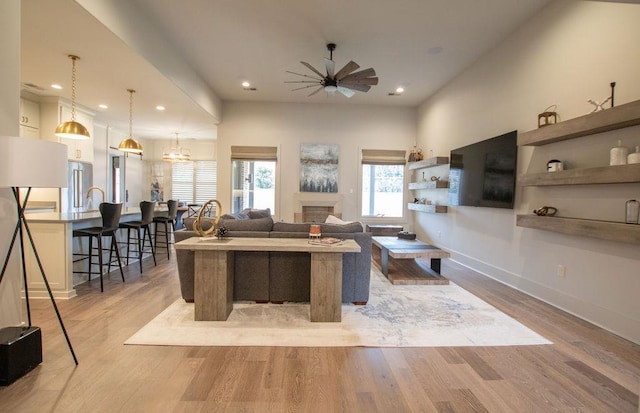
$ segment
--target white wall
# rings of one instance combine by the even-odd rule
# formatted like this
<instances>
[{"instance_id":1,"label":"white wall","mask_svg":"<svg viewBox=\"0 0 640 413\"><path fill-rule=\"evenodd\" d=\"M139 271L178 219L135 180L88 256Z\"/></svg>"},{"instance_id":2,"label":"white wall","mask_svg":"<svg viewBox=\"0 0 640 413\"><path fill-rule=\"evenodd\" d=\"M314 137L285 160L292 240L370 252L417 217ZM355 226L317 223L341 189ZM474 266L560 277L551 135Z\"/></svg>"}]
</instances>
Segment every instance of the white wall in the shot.
<instances>
[{"instance_id":1,"label":"white wall","mask_svg":"<svg viewBox=\"0 0 640 413\"><path fill-rule=\"evenodd\" d=\"M418 145L439 155L447 155L451 149L516 129L525 131L537 128L537 115L554 103L562 119L570 119L590 112L592 107L586 101L590 98L600 101L610 95L610 81L617 81L616 103L621 104L640 99L640 5L561 0L553 3L420 107L418 117ZM443 216L417 214L416 223L418 235L452 251L454 258L495 278L540 298L640 344L640 259L638 245L604 241L516 227L515 214L525 214L542 205L557 206L560 215L587 218L624 221L624 201L640 197L640 184L621 184L518 189L515 210L499 210L486 208L450 207L450 213ZM609 150L621 137L628 146L640 145L640 126L535 148L519 148L519 173L543 172L549 159L562 159L570 168L608 165ZM567 275L563 278L555 274L558 264L566 265Z\"/></svg>"},{"instance_id":2,"label":"white wall","mask_svg":"<svg viewBox=\"0 0 640 413\"><path fill-rule=\"evenodd\" d=\"M278 170L276 179L280 197L276 201L276 218L292 222L294 212L293 197L299 190L300 143L330 143L339 145L339 175L338 190L343 196L343 220L358 220L357 199L360 149L412 149L416 138L416 109L370 106L355 106L336 104L290 104L225 102L223 120L218 129L218 197L225 211L229 210L231 203L231 172L230 149L232 145L279 146Z\"/></svg>"}]
</instances>

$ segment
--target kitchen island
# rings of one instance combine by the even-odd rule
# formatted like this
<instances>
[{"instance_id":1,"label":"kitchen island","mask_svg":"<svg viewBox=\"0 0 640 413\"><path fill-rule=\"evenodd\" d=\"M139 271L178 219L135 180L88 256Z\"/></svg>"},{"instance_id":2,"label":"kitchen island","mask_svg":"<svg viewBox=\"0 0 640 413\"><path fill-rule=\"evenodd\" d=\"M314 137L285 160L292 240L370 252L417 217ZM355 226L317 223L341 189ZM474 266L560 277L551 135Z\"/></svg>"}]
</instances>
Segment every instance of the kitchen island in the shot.
<instances>
[{"instance_id":1,"label":"kitchen island","mask_svg":"<svg viewBox=\"0 0 640 413\"><path fill-rule=\"evenodd\" d=\"M86 239L73 238L73 230L103 225L99 211L61 213L57 212L35 213L29 213L25 215L49 283L55 299L67 299L76 296L75 286L87 281L87 274L74 274L73 252L86 252L88 244ZM37 298L47 298L48 295L32 250L29 244L25 244L25 253L27 276L30 297ZM139 206L123 208L120 221L123 222L139 220L141 215ZM75 264L86 268L88 262L84 261ZM166 211L166 207L162 208L157 208L157 212ZM118 237L119 241L126 242L124 238ZM118 268L116 264L114 271Z\"/></svg>"}]
</instances>

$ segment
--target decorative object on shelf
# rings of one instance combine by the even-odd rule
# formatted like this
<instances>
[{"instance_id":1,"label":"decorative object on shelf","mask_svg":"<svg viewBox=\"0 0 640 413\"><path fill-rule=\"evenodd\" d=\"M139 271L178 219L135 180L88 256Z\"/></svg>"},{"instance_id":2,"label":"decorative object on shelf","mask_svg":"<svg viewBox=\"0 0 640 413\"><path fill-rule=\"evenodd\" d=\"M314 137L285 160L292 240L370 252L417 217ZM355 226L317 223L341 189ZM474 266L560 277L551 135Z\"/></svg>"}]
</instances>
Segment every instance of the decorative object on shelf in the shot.
<instances>
[{"instance_id":1,"label":"decorative object on shelf","mask_svg":"<svg viewBox=\"0 0 640 413\"><path fill-rule=\"evenodd\" d=\"M435 176L431 176L430 180L435 182L440 181L440 177Z\"/></svg>"},{"instance_id":2,"label":"decorative object on shelf","mask_svg":"<svg viewBox=\"0 0 640 413\"><path fill-rule=\"evenodd\" d=\"M77 139L90 139L90 134L86 127L76 121L75 117L76 97L76 62L80 57L73 55L67 55L72 61L72 83L71 116L71 120L58 125L55 131L55 135L62 138Z\"/></svg>"},{"instance_id":3,"label":"decorative object on shelf","mask_svg":"<svg viewBox=\"0 0 640 413\"><path fill-rule=\"evenodd\" d=\"M640 218L639 213L640 215L640 203L636 200L630 200L626 202L626 206L625 221L628 224L638 224Z\"/></svg>"},{"instance_id":4,"label":"decorative object on shelf","mask_svg":"<svg viewBox=\"0 0 640 413\"><path fill-rule=\"evenodd\" d=\"M228 234L228 230L227 228L223 226L219 226L216 230L216 237L220 240L225 239L227 232Z\"/></svg>"},{"instance_id":5,"label":"decorative object on shelf","mask_svg":"<svg viewBox=\"0 0 640 413\"><path fill-rule=\"evenodd\" d=\"M615 82L611 82L610 84L611 88L611 95L608 97L603 101L601 103L596 101L592 99L588 99L588 102L595 106L593 110L589 113L593 113L601 110L605 110L604 106L607 102L611 101L610 107L614 107L614 92L616 84Z\"/></svg>"},{"instance_id":6,"label":"decorative object on shelf","mask_svg":"<svg viewBox=\"0 0 640 413\"><path fill-rule=\"evenodd\" d=\"M191 158L189 149L181 147L179 143L178 137L179 133L175 131L176 138L175 142L175 146L170 147L165 149L162 156L163 161L176 162L185 162L190 160Z\"/></svg>"},{"instance_id":7,"label":"decorative object on shelf","mask_svg":"<svg viewBox=\"0 0 640 413\"><path fill-rule=\"evenodd\" d=\"M533 213L539 216L555 216L558 210L554 207L550 206L543 206L534 210Z\"/></svg>"},{"instance_id":8,"label":"decorative object on shelf","mask_svg":"<svg viewBox=\"0 0 640 413\"><path fill-rule=\"evenodd\" d=\"M627 164L627 159L629 152L629 148L625 146L622 146L622 141L618 139L617 146L610 150L610 166L619 165L623 165Z\"/></svg>"},{"instance_id":9,"label":"decorative object on shelf","mask_svg":"<svg viewBox=\"0 0 640 413\"><path fill-rule=\"evenodd\" d=\"M423 160L424 158L422 151L422 149L418 148L417 149L415 144L413 148L409 153L408 162L415 162Z\"/></svg>"},{"instance_id":10,"label":"decorative object on shelf","mask_svg":"<svg viewBox=\"0 0 640 413\"><path fill-rule=\"evenodd\" d=\"M196 219L193 224L193 229L202 237L209 237L213 235L217 228L217 225L220 219L222 211L222 207L219 201L215 199L210 199L202 205L198 212ZM211 226L206 230L203 229L202 224L202 217L204 212L211 210L207 207L212 203L216 203L216 216Z\"/></svg>"},{"instance_id":11,"label":"decorative object on shelf","mask_svg":"<svg viewBox=\"0 0 640 413\"><path fill-rule=\"evenodd\" d=\"M414 197L414 199L413 203L418 204L420 203L419 199Z\"/></svg>"},{"instance_id":12,"label":"decorative object on shelf","mask_svg":"<svg viewBox=\"0 0 640 413\"><path fill-rule=\"evenodd\" d=\"M538 128L542 127L557 123L558 114L555 110L557 106L556 105L552 105L547 108L542 113L538 114Z\"/></svg>"},{"instance_id":13,"label":"decorative object on shelf","mask_svg":"<svg viewBox=\"0 0 640 413\"><path fill-rule=\"evenodd\" d=\"M35 260L58 320L75 365L79 364L66 330L47 277L27 220L25 216L25 211L32 188L67 188L67 146L60 143L43 140L0 136L0 164L3 168L0 177L0 188L11 188L15 203L17 215L12 237L7 250L0 275L0 287L6 271L11 257L13 249L17 246L20 251L20 256L24 302L26 306L28 329L32 327L29 293L30 283L27 279L27 264L25 255L27 251L25 242L29 243ZM6 220L8 228L10 205L8 199L3 209L7 215ZM30 277L36 277L34 269ZM9 282L20 282L15 279Z\"/></svg>"},{"instance_id":14,"label":"decorative object on shelf","mask_svg":"<svg viewBox=\"0 0 640 413\"><path fill-rule=\"evenodd\" d=\"M317 239L321 238L321 232L320 225L316 224L311 224L309 230L309 239Z\"/></svg>"},{"instance_id":15,"label":"decorative object on shelf","mask_svg":"<svg viewBox=\"0 0 640 413\"><path fill-rule=\"evenodd\" d=\"M635 164L640 163L640 146L635 146L635 152L631 153L628 154L627 159L627 164Z\"/></svg>"},{"instance_id":16,"label":"decorative object on shelf","mask_svg":"<svg viewBox=\"0 0 640 413\"><path fill-rule=\"evenodd\" d=\"M426 178L424 170L422 173L422 181L426 181Z\"/></svg>"},{"instance_id":17,"label":"decorative object on shelf","mask_svg":"<svg viewBox=\"0 0 640 413\"><path fill-rule=\"evenodd\" d=\"M562 171L563 169L563 163L559 160L555 159L551 159L547 164L547 171L549 172L553 172Z\"/></svg>"},{"instance_id":18,"label":"decorative object on shelf","mask_svg":"<svg viewBox=\"0 0 640 413\"><path fill-rule=\"evenodd\" d=\"M118 150L125 152L139 154L141 155L143 152L143 147L138 141L133 138L132 128L133 108L133 94L136 91L132 89L127 89L130 95L129 104L129 137L119 143Z\"/></svg>"},{"instance_id":19,"label":"decorative object on shelf","mask_svg":"<svg viewBox=\"0 0 640 413\"><path fill-rule=\"evenodd\" d=\"M415 240L416 238L416 234L412 232L404 231L400 231L402 232L398 232L397 237L400 239L411 240Z\"/></svg>"}]
</instances>

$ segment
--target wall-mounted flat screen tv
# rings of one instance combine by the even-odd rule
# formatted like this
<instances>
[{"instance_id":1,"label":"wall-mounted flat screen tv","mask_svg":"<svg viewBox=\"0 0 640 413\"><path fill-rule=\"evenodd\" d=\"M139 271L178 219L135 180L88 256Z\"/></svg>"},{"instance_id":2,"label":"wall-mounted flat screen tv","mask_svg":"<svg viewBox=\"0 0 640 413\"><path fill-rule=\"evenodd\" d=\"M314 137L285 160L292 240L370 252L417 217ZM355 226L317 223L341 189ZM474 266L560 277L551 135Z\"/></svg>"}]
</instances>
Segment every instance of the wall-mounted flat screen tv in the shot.
<instances>
[{"instance_id":1,"label":"wall-mounted flat screen tv","mask_svg":"<svg viewBox=\"0 0 640 413\"><path fill-rule=\"evenodd\" d=\"M517 130L502 135L453 150L450 155L449 196L448 201L450 205L501 208L514 209L517 156Z\"/></svg>"}]
</instances>

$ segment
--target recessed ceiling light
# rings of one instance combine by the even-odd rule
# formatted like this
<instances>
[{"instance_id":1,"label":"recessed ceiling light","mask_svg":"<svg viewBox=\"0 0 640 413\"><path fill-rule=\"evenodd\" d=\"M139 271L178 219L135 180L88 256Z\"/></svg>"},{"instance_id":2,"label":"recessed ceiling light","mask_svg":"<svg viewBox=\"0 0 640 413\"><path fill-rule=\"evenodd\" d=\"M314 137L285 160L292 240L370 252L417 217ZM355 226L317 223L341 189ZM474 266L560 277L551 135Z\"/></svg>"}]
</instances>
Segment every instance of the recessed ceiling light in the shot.
<instances>
[{"instance_id":1,"label":"recessed ceiling light","mask_svg":"<svg viewBox=\"0 0 640 413\"><path fill-rule=\"evenodd\" d=\"M395 93L400 94L401 94L405 91L403 87L398 87L395 91Z\"/></svg>"},{"instance_id":2,"label":"recessed ceiling light","mask_svg":"<svg viewBox=\"0 0 640 413\"><path fill-rule=\"evenodd\" d=\"M250 84L248 81L243 81L242 83L242 87L246 89L246 88L250 88L251 85Z\"/></svg>"},{"instance_id":3,"label":"recessed ceiling light","mask_svg":"<svg viewBox=\"0 0 640 413\"><path fill-rule=\"evenodd\" d=\"M51 88L59 90L63 89L63 87L61 85L57 84L53 84L52 83Z\"/></svg>"},{"instance_id":4,"label":"recessed ceiling light","mask_svg":"<svg viewBox=\"0 0 640 413\"><path fill-rule=\"evenodd\" d=\"M163 107L165 106L160 105L156 106L156 109L159 111L163 111L167 108Z\"/></svg>"},{"instance_id":5,"label":"recessed ceiling light","mask_svg":"<svg viewBox=\"0 0 640 413\"><path fill-rule=\"evenodd\" d=\"M104 104L99 104L98 107L102 109L108 109L108 105Z\"/></svg>"}]
</instances>

